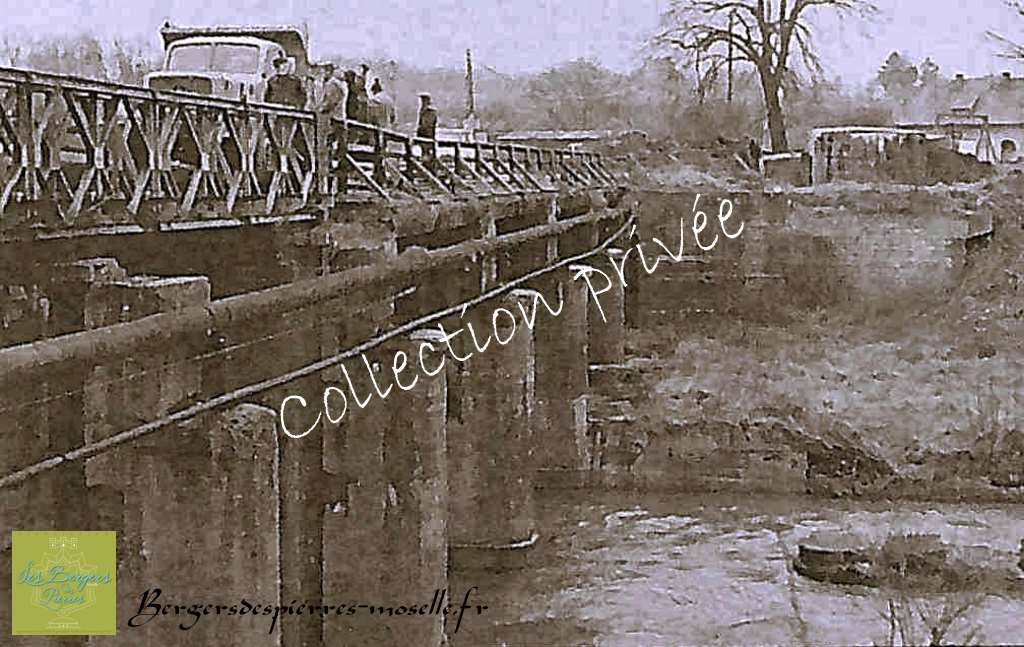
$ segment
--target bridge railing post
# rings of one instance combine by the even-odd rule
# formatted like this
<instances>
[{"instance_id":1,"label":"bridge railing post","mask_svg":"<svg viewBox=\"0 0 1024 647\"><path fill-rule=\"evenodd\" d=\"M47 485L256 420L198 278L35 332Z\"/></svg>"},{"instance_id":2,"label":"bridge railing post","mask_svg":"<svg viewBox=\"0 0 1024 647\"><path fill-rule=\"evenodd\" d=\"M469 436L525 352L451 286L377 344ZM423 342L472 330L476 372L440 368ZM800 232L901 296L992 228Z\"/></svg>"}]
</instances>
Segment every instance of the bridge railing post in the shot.
<instances>
[{"instance_id":1,"label":"bridge railing post","mask_svg":"<svg viewBox=\"0 0 1024 647\"><path fill-rule=\"evenodd\" d=\"M316 115L315 130L315 153L316 185L318 194L322 197L330 196L331 191L331 164L333 157L331 150L331 132L332 124L330 116L319 111Z\"/></svg>"},{"instance_id":2,"label":"bridge railing post","mask_svg":"<svg viewBox=\"0 0 1024 647\"><path fill-rule=\"evenodd\" d=\"M340 186L339 193L344 195L348 193L348 186L350 170L348 161L350 153L351 136L347 118L341 122L340 129L340 136L338 170L340 178Z\"/></svg>"},{"instance_id":3,"label":"bridge railing post","mask_svg":"<svg viewBox=\"0 0 1024 647\"><path fill-rule=\"evenodd\" d=\"M374 148L373 153L373 180L383 187L387 182L387 174L385 166L386 148L386 142L383 130L380 126L375 126L373 130L374 139L373 144Z\"/></svg>"}]
</instances>

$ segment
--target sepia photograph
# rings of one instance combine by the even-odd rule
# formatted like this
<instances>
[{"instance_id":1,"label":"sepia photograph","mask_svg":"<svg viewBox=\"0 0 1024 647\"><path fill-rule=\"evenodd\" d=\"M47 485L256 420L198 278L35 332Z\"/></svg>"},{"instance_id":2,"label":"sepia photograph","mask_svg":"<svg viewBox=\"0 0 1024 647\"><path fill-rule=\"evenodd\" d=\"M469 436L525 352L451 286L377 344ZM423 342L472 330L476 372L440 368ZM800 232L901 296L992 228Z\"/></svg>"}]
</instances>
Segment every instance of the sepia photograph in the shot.
<instances>
[{"instance_id":1,"label":"sepia photograph","mask_svg":"<svg viewBox=\"0 0 1024 647\"><path fill-rule=\"evenodd\" d=\"M926 647L1024 645L1024 0L223 0L47 0L6 4L0 24L0 645L15 647Z\"/></svg>"}]
</instances>

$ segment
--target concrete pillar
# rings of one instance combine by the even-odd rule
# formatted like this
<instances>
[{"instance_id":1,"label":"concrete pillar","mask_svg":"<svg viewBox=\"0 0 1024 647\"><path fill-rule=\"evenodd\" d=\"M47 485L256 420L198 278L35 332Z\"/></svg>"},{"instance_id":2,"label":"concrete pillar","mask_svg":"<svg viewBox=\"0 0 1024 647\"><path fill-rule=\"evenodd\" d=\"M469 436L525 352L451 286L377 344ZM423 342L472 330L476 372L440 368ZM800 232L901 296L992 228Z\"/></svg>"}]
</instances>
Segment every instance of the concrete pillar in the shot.
<instances>
[{"instance_id":1,"label":"concrete pillar","mask_svg":"<svg viewBox=\"0 0 1024 647\"><path fill-rule=\"evenodd\" d=\"M639 455L635 450L634 444L637 437L642 433L635 411L630 400L610 398L595 398L590 411L590 428L592 443L590 469L601 474L591 474L592 480L599 482L604 480L604 472L628 472Z\"/></svg>"},{"instance_id":2,"label":"concrete pillar","mask_svg":"<svg viewBox=\"0 0 1024 647\"><path fill-rule=\"evenodd\" d=\"M0 385L0 406L11 409L1 418L0 430L6 438L18 438L17 443L7 443L0 462L4 474L27 466L47 456L66 452L83 444L85 423L83 417L83 387L90 373L90 367L80 364L67 364L59 371L42 372ZM62 528L93 529L104 520L92 514L93 505L102 499L106 504L106 494L88 490L83 462L74 462L36 475L15 490L8 490L0 494L0 506L4 528L31 530L41 530ZM62 334L83 330L86 320L86 305L90 292L104 282L124 277L125 273L113 259L90 259L82 262L55 265L51 270L49 284L42 289L49 295L50 312L49 333ZM24 289L6 290L9 300L3 311L5 325L31 313L30 296ZM10 572L10 534L5 532L0 557L3 561L3 598L9 600ZM60 637L50 641L58 647L86 644L86 637Z\"/></svg>"},{"instance_id":3,"label":"concrete pillar","mask_svg":"<svg viewBox=\"0 0 1024 647\"><path fill-rule=\"evenodd\" d=\"M8 470L23 467L47 455L63 453L162 414L159 386L174 381L155 377L163 363L147 367L152 369L149 378L157 387L157 397L142 401L150 404L143 413L130 405L140 405L134 398L107 398L108 392L123 392L130 384L121 359L106 365L66 364L7 392L20 394L10 404L15 405L14 413L4 418L16 423L19 450L3 463ZM119 557L123 566L130 558L132 533L125 531L125 500L134 487L132 464L119 460L111 453L85 461L72 462L37 475L4 498L10 503L23 502L9 509L20 511L7 527L29 529L66 528L119 531ZM49 333L58 335L99 327L128 319L125 289L128 273L112 258L95 258L53 266L48 287ZM86 644L87 638L61 638L55 644ZM136 510L144 504L144 498L135 498ZM163 352L163 361L177 356ZM138 573L127 568L124 573Z\"/></svg>"},{"instance_id":4,"label":"concrete pillar","mask_svg":"<svg viewBox=\"0 0 1024 647\"><path fill-rule=\"evenodd\" d=\"M384 607L384 617L359 608L354 615L330 613L324 618L324 644L441 645L443 633L443 615L435 613L418 614L423 605L430 607L436 592L446 589L448 542L448 485L446 459L447 387L445 370L430 378L418 369L420 346L426 341L441 352L425 351L429 361L438 365L444 346L437 331L421 331L366 354L380 388L393 387L384 401L376 395L360 410L346 382L335 386L346 394L348 408L339 424L324 425L326 445L325 464L329 471L348 474L349 487L345 501L329 508L324 521L324 590L339 593L330 602ZM359 398L374 391L366 367L361 360L345 363ZM404 353L408 364L399 379L407 391L397 385L393 370L398 353ZM335 391L328 396L335 420L342 414L343 398Z\"/></svg>"},{"instance_id":5,"label":"concrete pillar","mask_svg":"<svg viewBox=\"0 0 1024 647\"><path fill-rule=\"evenodd\" d=\"M185 425L164 429L110 455L120 465L109 479L124 493L125 511L123 524L117 526L118 533L129 538L129 554L119 553L118 616L120 625L139 612L143 592L157 586L161 591L157 604L189 604L211 599L211 594L228 603L244 599L255 605L279 605L277 440L275 411L255 405L243 404ZM270 617L262 616L247 618L201 617L189 631L179 629L180 623L192 624L194 616L159 616L136 628L129 629L138 644L182 645L205 644L236 646L253 643L280 645L280 633L269 634Z\"/></svg>"},{"instance_id":6,"label":"concrete pillar","mask_svg":"<svg viewBox=\"0 0 1024 647\"><path fill-rule=\"evenodd\" d=\"M536 328L536 358L537 394L535 411L537 420L535 427L538 437L536 450L538 468L547 471L573 471L585 469L584 459L587 377L587 324L588 290L583 280L574 281L572 272L562 269L552 273L533 285L555 308L560 301L562 309L558 317L550 316L542 304L538 308Z\"/></svg>"},{"instance_id":7,"label":"concrete pillar","mask_svg":"<svg viewBox=\"0 0 1024 647\"><path fill-rule=\"evenodd\" d=\"M0 407L13 407L0 417L0 432L9 440L0 454L0 463L4 474L25 467L59 451L65 451L81 439L81 395L74 390L81 388L81 372L73 370L66 375L40 374L31 379L0 383ZM0 543L0 594L5 601L0 612L0 629L9 635L10 626L12 571L11 530L46 530L66 528L80 528L88 502L81 464L71 464L38 474L16 489L0 491L0 522L5 527ZM84 644L84 638L52 638L48 643L58 647L70 647ZM31 644L27 638L18 643L11 637L12 644ZM70 389L73 395L63 397L59 395Z\"/></svg>"},{"instance_id":8,"label":"concrete pillar","mask_svg":"<svg viewBox=\"0 0 1024 647\"><path fill-rule=\"evenodd\" d=\"M545 248L545 259L548 264L553 263L559 258L559 241L558 237L551 237L546 241ZM558 197L553 197L550 201L547 207L547 224L556 224L560 218L560 206Z\"/></svg>"},{"instance_id":9,"label":"concrete pillar","mask_svg":"<svg viewBox=\"0 0 1024 647\"><path fill-rule=\"evenodd\" d=\"M588 307L588 358L590 364L615 364L625 361L625 290L610 262L621 263L624 252L620 249L612 248L603 257L595 257L588 259L594 267L604 273L608 280L595 272L590 279L596 292L601 293L596 297L590 296ZM585 283L585 279L582 275L578 280Z\"/></svg>"},{"instance_id":10,"label":"concrete pillar","mask_svg":"<svg viewBox=\"0 0 1024 647\"><path fill-rule=\"evenodd\" d=\"M324 592L352 591L371 599L380 586L369 582L362 588L345 583L323 583L331 560L348 559L349 546L379 548L378 540L385 520L382 502L387 493L383 467L382 427L374 417L366 418L358 434L343 437L341 449L336 446L338 429L324 417L309 438L283 438L281 474L282 488L282 595L312 604L342 603ZM329 357L373 337L395 314L394 298L391 293L354 305L344 297L289 316L294 330L279 348L276 373L306 364L317 357ZM281 266L286 274L291 267L293 281L394 259L398 246L393 229L385 224L352 221L322 225L293 244L316 250L316 254L297 252L299 259L319 257L317 268L304 262ZM322 405L325 388L344 385L340 365L294 382L286 389L275 390L271 397L279 407L285 396L302 394L308 404L301 421L287 423L294 434L309 428ZM307 617L287 615L281 621L283 644L302 646L332 642L321 634L332 629ZM370 573L388 569L374 551L367 551L360 564ZM366 370L352 362L347 363L363 397L373 387L360 381ZM366 415L350 400L345 425L354 425ZM358 523L346 518L347 525L338 530L336 514L354 510ZM350 462L350 455L361 457L358 463ZM390 408L390 402L375 405Z\"/></svg>"},{"instance_id":11,"label":"concrete pillar","mask_svg":"<svg viewBox=\"0 0 1024 647\"><path fill-rule=\"evenodd\" d=\"M322 440L317 437L318 428L303 438L280 437L280 594L282 604L322 605L324 597L322 581L323 521L325 505L343 498L342 485L325 472ZM236 364L251 366L252 376L239 381L236 376L226 376L230 381L222 389L290 371L310 363L330 350L332 339L329 332L343 316L340 304L336 301L286 313L286 318L255 323L244 333L245 337L257 335L273 336L271 340L232 358ZM283 230L276 241L279 251L276 284L313 278L326 272L325 251L333 238L321 229L315 229L306 235L288 236ZM262 394L260 402L279 411L286 396L297 395L306 399L308 409L295 408L296 414L287 411L285 422L292 434L300 434L312 424L324 389L321 376L313 374ZM322 624L309 616L286 614L279 619L281 644L298 647L316 647L322 643Z\"/></svg>"},{"instance_id":12,"label":"concrete pillar","mask_svg":"<svg viewBox=\"0 0 1024 647\"><path fill-rule=\"evenodd\" d=\"M272 411L264 410L262 418L245 415L244 432L222 432L217 416L200 418L185 425L167 427L137 441L92 458L83 463L89 502L85 529L118 530L119 586L118 617L128 619L138 612L142 593L155 586L162 589L160 604L205 595L213 587L227 595L252 595L276 590L277 572L248 573L252 562L276 564L276 507L265 496L276 495L276 448ZM201 363L194 360L196 348L186 344L126 358L116 358L92 368L83 385L83 440L93 443L186 406L200 396L203 382ZM206 277L124 277L95 283L84 297L83 324L96 328L210 302L210 286ZM152 641L173 646L198 640L234 645L232 635L265 636L265 631L224 627L220 622L200 622L186 633L176 628L185 616L174 622L158 617L140 628L140 642Z\"/></svg>"},{"instance_id":13,"label":"concrete pillar","mask_svg":"<svg viewBox=\"0 0 1024 647\"><path fill-rule=\"evenodd\" d=\"M518 291L503 299L485 304L459 321L461 326L472 325L481 344L490 336L489 347L479 353L466 332L459 336L458 355L469 358L464 362L451 362L449 368L449 486L451 499L449 525L453 564L458 570L492 564L495 559L518 559L524 552L507 549L517 544L530 545L536 528L533 501L532 420L535 384L534 337L524 323L518 304L531 309L533 301L532 294ZM500 307L515 317L514 332L512 318L501 312Z\"/></svg>"},{"instance_id":14,"label":"concrete pillar","mask_svg":"<svg viewBox=\"0 0 1024 647\"><path fill-rule=\"evenodd\" d=\"M499 260L495 255L489 254L484 256L480 259L481 267L481 274L480 291L481 293L493 287L498 282L499 264ZM481 215L480 230L480 238L487 240L493 240L497 235L497 220L495 212L491 210L487 210Z\"/></svg>"},{"instance_id":15,"label":"concrete pillar","mask_svg":"<svg viewBox=\"0 0 1024 647\"><path fill-rule=\"evenodd\" d=\"M781 227L785 225L786 218L793 210L793 202L783 192L763 192L757 201L752 204L756 206L757 211L752 211L742 219L743 221L762 220L774 227Z\"/></svg>"},{"instance_id":16,"label":"concrete pillar","mask_svg":"<svg viewBox=\"0 0 1024 647\"><path fill-rule=\"evenodd\" d=\"M643 327L647 319L645 315L646 307L643 281L645 276L638 253L635 247L640 241L639 237L635 234L631 237L624 237L622 240L624 259L621 266L625 283L623 302L624 302L624 322L627 329L637 329Z\"/></svg>"},{"instance_id":17,"label":"concrete pillar","mask_svg":"<svg viewBox=\"0 0 1024 647\"><path fill-rule=\"evenodd\" d=\"M325 397L333 419L337 420L344 410L344 416L337 425L329 422L321 423L319 430L324 439L324 469L345 482L345 490L339 500L325 510L322 524L323 544L323 588L343 595L335 604L387 604L382 574L390 568L382 539L384 531L388 491L384 466L384 438L394 402L371 399L365 409L359 408L352 393L363 399L374 393L371 380L363 363L358 359L345 361L345 367L352 384L350 389L344 377L335 383L325 385L329 390ZM323 620L323 635L339 644L377 644L386 636L386 626L357 616L339 615L334 611ZM365 354L382 383L390 366L382 353L370 352Z\"/></svg>"},{"instance_id":18,"label":"concrete pillar","mask_svg":"<svg viewBox=\"0 0 1024 647\"><path fill-rule=\"evenodd\" d=\"M400 401L405 394L395 387L383 403L376 395L363 410L355 403L340 364L317 374L318 391L309 395L309 411L322 411L326 389L331 416L336 420L344 410L344 418L335 425L326 416L308 438L288 442L311 440L321 447L323 459L317 466L321 492L318 509L310 505L310 521L295 526L296 533L308 532L323 539L311 568L323 569L323 585L315 575L315 584L325 592L324 604L398 604L409 597L390 595L382 578L389 570L388 549L382 542L387 520L388 484L385 473L385 432L394 406L408 413L422 413L422 406L410 407ZM319 352L324 359L376 336L396 310L395 298L385 293L380 300L353 305L350 300L339 299L324 306L318 320ZM385 227L350 223L329 225L321 231L325 272L334 272L391 260L398 253L393 232ZM323 632L325 644L384 644L391 639L380 619L341 614L334 608L315 629ZM360 399L375 392L365 366L358 358L343 362ZM377 375L387 381L393 355L379 349L365 354L377 363ZM307 429L316 415L309 412L300 429ZM409 567L409 573L428 572L428 568ZM422 377L415 391L429 388ZM423 633L424 623L418 623L417 628ZM408 428L394 433L409 434ZM408 505L409 496L401 500Z\"/></svg>"},{"instance_id":19,"label":"concrete pillar","mask_svg":"<svg viewBox=\"0 0 1024 647\"><path fill-rule=\"evenodd\" d=\"M204 533L210 553L204 560L208 568L215 569L223 583L217 589L233 600L249 596L266 604L279 604L280 570L279 560L278 457L277 415L274 410L247 402L207 418L208 423L199 427L209 434L212 475L205 518L210 522ZM238 645L258 643L280 645L278 632L268 635L269 625L265 617L254 623L244 623L237 627L225 622L212 622L208 628L215 644Z\"/></svg>"}]
</instances>

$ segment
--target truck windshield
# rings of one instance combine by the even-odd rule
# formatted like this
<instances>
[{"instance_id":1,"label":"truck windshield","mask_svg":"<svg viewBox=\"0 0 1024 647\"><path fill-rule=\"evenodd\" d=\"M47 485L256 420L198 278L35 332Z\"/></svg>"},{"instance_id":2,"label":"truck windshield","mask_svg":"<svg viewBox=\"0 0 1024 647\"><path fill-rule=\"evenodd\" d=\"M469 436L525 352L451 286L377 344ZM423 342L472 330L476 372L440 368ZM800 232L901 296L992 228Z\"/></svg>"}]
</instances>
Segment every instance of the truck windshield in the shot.
<instances>
[{"instance_id":1,"label":"truck windshield","mask_svg":"<svg viewBox=\"0 0 1024 647\"><path fill-rule=\"evenodd\" d=\"M250 74L258 72L259 48L255 46L243 45L216 45L214 52L213 70L228 73Z\"/></svg>"},{"instance_id":2,"label":"truck windshield","mask_svg":"<svg viewBox=\"0 0 1024 647\"><path fill-rule=\"evenodd\" d=\"M223 44L197 44L193 45L178 45L171 49L167 69L171 71L207 71L234 74L252 74L258 72L259 48L251 45Z\"/></svg>"},{"instance_id":3,"label":"truck windshield","mask_svg":"<svg viewBox=\"0 0 1024 647\"><path fill-rule=\"evenodd\" d=\"M182 45L171 48L167 69L171 71L199 71L209 69L212 55L212 45Z\"/></svg>"}]
</instances>

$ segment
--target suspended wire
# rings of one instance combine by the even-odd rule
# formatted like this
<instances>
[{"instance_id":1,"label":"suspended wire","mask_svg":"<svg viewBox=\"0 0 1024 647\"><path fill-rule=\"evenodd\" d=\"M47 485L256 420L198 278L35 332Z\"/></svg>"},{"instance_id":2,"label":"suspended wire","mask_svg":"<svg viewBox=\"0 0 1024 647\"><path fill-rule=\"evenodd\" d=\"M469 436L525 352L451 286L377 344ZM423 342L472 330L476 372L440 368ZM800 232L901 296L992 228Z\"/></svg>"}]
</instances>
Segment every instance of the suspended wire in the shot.
<instances>
[{"instance_id":1,"label":"suspended wire","mask_svg":"<svg viewBox=\"0 0 1024 647\"><path fill-rule=\"evenodd\" d=\"M184 421L221 407L314 374L358 356L395 338L494 298L540 276L592 256L604 250L635 223L636 215L632 214L622 226L593 249L546 266L513 280L499 285L473 298L415 319L332 356L272 378L239 388L204 401L197 402L185 408L99 441L88 443L60 455L48 458L11 473L0 479L0 490L14 487L37 475L54 469L66 463L90 458L153 433L171 424Z\"/></svg>"}]
</instances>

